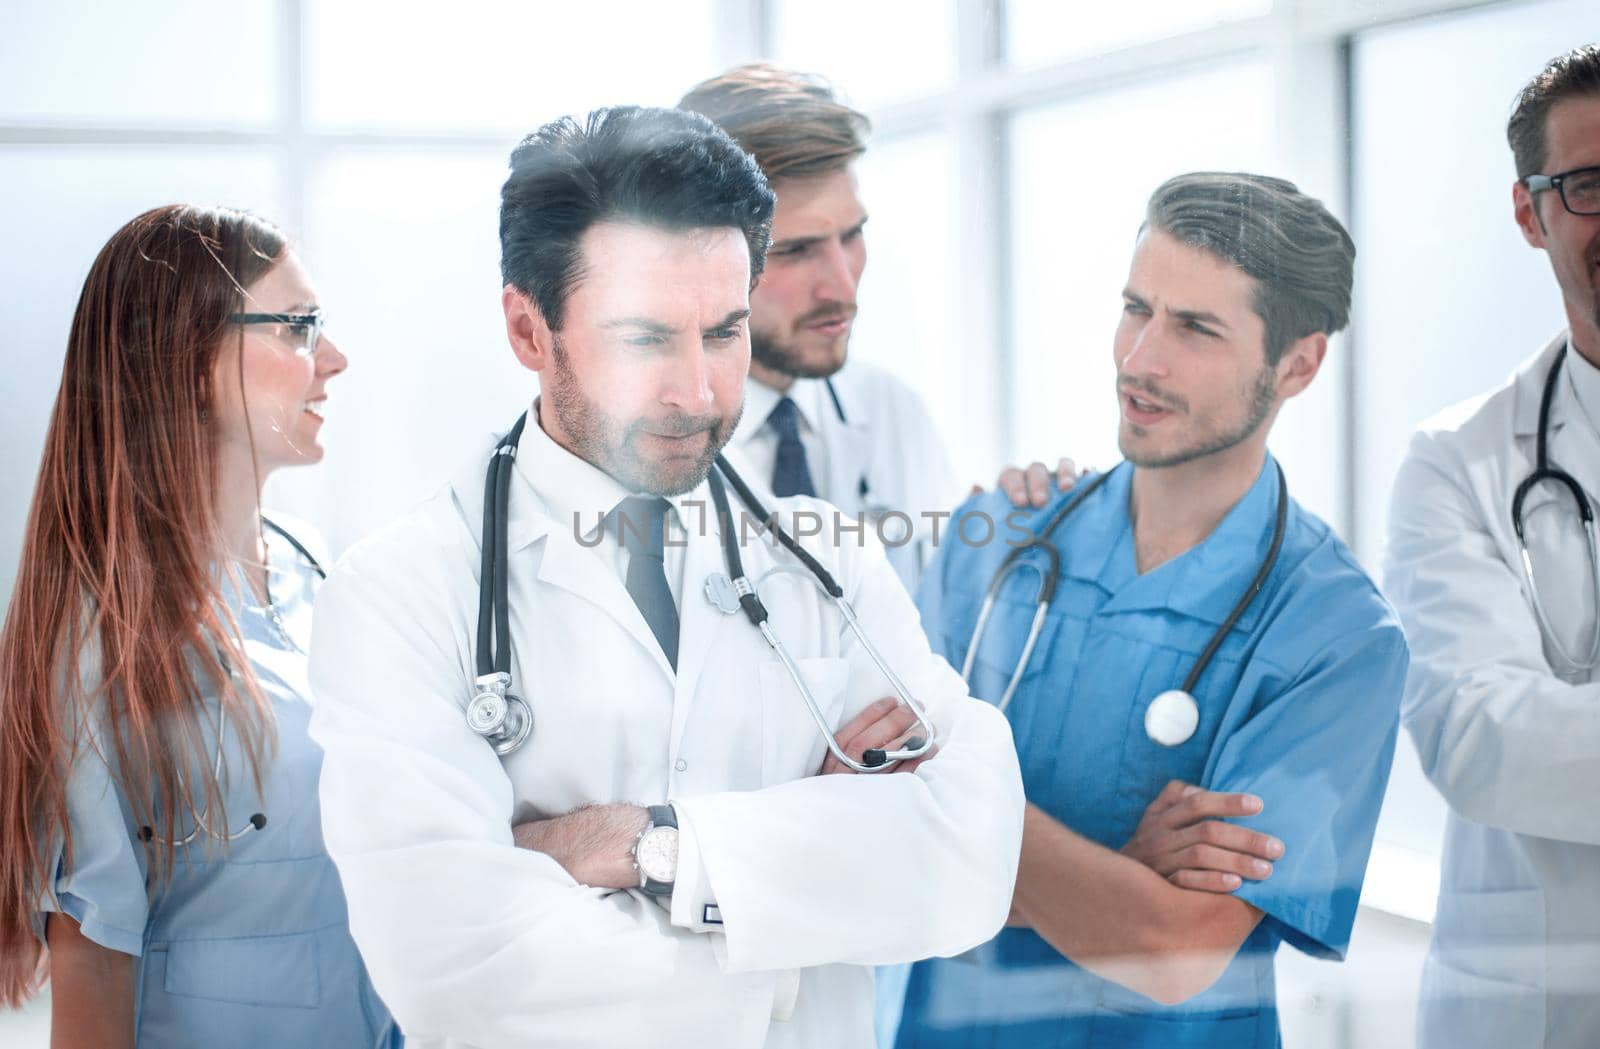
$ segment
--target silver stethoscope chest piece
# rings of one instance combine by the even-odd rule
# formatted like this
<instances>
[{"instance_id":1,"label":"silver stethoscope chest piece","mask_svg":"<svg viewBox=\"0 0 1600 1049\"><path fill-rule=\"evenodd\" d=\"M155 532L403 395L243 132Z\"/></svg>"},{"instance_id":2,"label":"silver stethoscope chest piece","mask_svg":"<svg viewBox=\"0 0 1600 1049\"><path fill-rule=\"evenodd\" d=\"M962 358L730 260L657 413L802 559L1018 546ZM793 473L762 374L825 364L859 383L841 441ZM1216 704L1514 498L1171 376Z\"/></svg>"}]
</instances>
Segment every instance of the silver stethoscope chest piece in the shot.
<instances>
[{"instance_id":1,"label":"silver stethoscope chest piece","mask_svg":"<svg viewBox=\"0 0 1600 1049\"><path fill-rule=\"evenodd\" d=\"M508 707L506 700L500 693L489 691L483 691L475 694L467 709L467 718L470 726L479 734L486 735L498 733L503 726Z\"/></svg>"},{"instance_id":2,"label":"silver stethoscope chest piece","mask_svg":"<svg viewBox=\"0 0 1600 1049\"><path fill-rule=\"evenodd\" d=\"M515 751L526 741L532 730L533 718L531 710L521 698L506 691L510 675L490 674L479 678L475 683L475 691L466 708L465 715L469 726L489 742L497 755L504 757Z\"/></svg>"},{"instance_id":3,"label":"silver stethoscope chest piece","mask_svg":"<svg viewBox=\"0 0 1600 1049\"><path fill-rule=\"evenodd\" d=\"M709 575L705 581L704 590L707 600L722 613L730 615L737 613L740 609L739 595L734 583L728 575L719 572Z\"/></svg>"},{"instance_id":4,"label":"silver stethoscope chest piece","mask_svg":"<svg viewBox=\"0 0 1600 1049\"><path fill-rule=\"evenodd\" d=\"M1194 734L1199 724L1199 711L1197 702L1191 694L1179 688L1160 693L1147 707L1144 721L1146 734L1155 743L1168 747L1176 747L1188 741Z\"/></svg>"}]
</instances>

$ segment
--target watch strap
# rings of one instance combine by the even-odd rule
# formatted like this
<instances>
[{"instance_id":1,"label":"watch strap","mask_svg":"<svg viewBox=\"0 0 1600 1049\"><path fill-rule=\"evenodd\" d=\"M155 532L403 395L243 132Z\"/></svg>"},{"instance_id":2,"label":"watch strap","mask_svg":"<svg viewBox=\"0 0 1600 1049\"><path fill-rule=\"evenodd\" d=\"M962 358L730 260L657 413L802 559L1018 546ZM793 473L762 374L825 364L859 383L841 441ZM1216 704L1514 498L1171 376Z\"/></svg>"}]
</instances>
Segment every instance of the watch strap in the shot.
<instances>
[{"instance_id":1,"label":"watch strap","mask_svg":"<svg viewBox=\"0 0 1600 1049\"><path fill-rule=\"evenodd\" d=\"M669 827L677 830L678 825L675 811L670 804L647 806L647 825L640 835L639 842L652 829L658 827ZM671 881L662 881L651 878L641 870L641 890L648 895L662 897L671 896L675 883Z\"/></svg>"}]
</instances>

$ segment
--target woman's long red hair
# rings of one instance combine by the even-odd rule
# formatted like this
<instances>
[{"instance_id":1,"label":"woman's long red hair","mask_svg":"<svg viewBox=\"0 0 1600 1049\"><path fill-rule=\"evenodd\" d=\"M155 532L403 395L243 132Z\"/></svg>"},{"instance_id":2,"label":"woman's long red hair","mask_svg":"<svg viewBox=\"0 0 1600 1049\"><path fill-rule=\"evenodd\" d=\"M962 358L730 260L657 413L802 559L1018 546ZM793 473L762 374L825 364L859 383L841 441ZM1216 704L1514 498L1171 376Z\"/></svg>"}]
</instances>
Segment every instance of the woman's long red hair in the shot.
<instances>
[{"instance_id":1,"label":"woman's long red hair","mask_svg":"<svg viewBox=\"0 0 1600 1049\"><path fill-rule=\"evenodd\" d=\"M33 928L42 901L52 893L57 849L72 863L66 787L74 760L104 760L138 823L156 828L157 842L182 836L172 831L201 811L217 826L225 817L201 693L208 683L226 705L256 780L273 737L270 718L219 594L213 366L248 287L284 256L285 239L273 226L244 212L173 205L145 212L117 231L95 259L77 305L25 533L19 569L0 640L0 1005L17 1007L39 987L45 954ZM152 875L171 871L175 846L150 844ZM233 688L224 662L242 672Z\"/></svg>"}]
</instances>

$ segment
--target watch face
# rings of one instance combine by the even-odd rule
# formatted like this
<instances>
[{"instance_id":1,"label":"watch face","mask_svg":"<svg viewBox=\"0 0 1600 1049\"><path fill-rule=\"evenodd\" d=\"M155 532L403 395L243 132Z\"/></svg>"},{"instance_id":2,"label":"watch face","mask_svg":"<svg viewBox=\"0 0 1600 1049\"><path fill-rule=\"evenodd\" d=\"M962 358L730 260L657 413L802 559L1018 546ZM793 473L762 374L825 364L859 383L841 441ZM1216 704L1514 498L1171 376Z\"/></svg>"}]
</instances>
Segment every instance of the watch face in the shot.
<instances>
[{"instance_id":1,"label":"watch face","mask_svg":"<svg viewBox=\"0 0 1600 1049\"><path fill-rule=\"evenodd\" d=\"M673 827L655 826L648 829L639 841L636 852L636 861L641 871L649 879L660 882L674 882L676 873L678 846L678 829Z\"/></svg>"}]
</instances>

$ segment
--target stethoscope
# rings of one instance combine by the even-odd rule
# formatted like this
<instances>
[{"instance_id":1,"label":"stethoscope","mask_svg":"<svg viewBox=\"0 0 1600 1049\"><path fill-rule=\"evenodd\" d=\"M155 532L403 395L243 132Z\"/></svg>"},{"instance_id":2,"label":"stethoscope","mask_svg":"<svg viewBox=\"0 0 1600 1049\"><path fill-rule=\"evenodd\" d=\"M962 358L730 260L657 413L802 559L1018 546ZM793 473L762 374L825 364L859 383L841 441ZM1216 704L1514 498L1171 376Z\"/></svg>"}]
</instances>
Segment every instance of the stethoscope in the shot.
<instances>
[{"instance_id":1,"label":"stethoscope","mask_svg":"<svg viewBox=\"0 0 1600 1049\"><path fill-rule=\"evenodd\" d=\"M1105 472L1082 488L1048 519L1044 528L1013 549L1002 562L991 581L968 644L961 674L970 684L973 664L997 598L1008 576L1021 569L1029 569L1039 576L1035 611L1019 659L996 706L1005 713L1028 666L1056 592L1062 557L1051 540L1054 531L1109 479L1113 471ZM1192 692L1222 644L1261 589L1278 559L1286 529L1288 501L1285 476L1279 467L1277 509L1269 548L1252 581L1200 654L1180 687L1160 693L1148 704L1144 721L1149 739L1163 746L1177 747L1191 738L1199 725L1199 708ZM1044 566L1027 556L1036 550L1044 555Z\"/></svg>"},{"instance_id":2,"label":"stethoscope","mask_svg":"<svg viewBox=\"0 0 1600 1049\"><path fill-rule=\"evenodd\" d=\"M1586 673L1600 664L1600 620L1587 655L1583 660L1574 659L1555 632L1540 597L1525 534L1523 512L1527 496L1540 482L1553 481L1565 487L1572 497L1584 526L1588 542L1591 577L1594 582L1597 604L1597 616L1600 616L1600 549L1597 545L1595 516L1592 504L1578 482L1568 473L1550 463L1548 453L1548 425L1559 374L1568 349L1564 345L1557 353L1549 369L1542 393L1536 441L1536 458L1534 470L1518 485L1512 500L1511 517L1530 600L1544 635L1560 660L1578 674Z\"/></svg>"},{"instance_id":3,"label":"stethoscope","mask_svg":"<svg viewBox=\"0 0 1600 1049\"><path fill-rule=\"evenodd\" d=\"M236 841L252 831L262 830L269 822L263 812L253 812L239 830L230 832L225 826L219 830L209 826L209 799L205 815L195 811L195 826L183 838L174 840L158 836L151 825L140 826L137 836L142 842L183 847L192 843L202 834L227 842ZM309 550L290 533L266 517L261 517L262 524L286 540L317 574L320 579L326 579L326 572ZM223 764L223 746L228 717L226 704L219 701L213 774L214 782L221 782ZM233 681L238 682L237 670L218 652L218 659ZM192 797L186 780L180 774L178 784L182 792ZM272 604L269 590L268 607Z\"/></svg>"},{"instance_id":4,"label":"stethoscope","mask_svg":"<svg viewBox=\"0 0 1600 1049\"><path fill-rule=\"evenodd\" d=\"M857 772L868 773L889 769L894 763L926 756L936 744L936 731L923 708L865 632L852 605L833 576L785 530L720 454L707 478L721 531L726 574L714 574L705 581L705 597L724 614L743 613L779 658L836 761ZM913 714L923 735L909 737L899 749L868 749L859 762L845 753L793 657L771 626L769 613L744 568L737 533L723 481L725 477L745 507L804 568L780 567L761 577L803 571L826 595L882 675ZM510 691L512 687L507 569L509 487L517 446L527 418L526 412L495 448L487 473L480 575L477 664L474 692L464 711L467 723L503 757L519 749L532 733L533 717L527 702Z\"/></svg>"}]
</instances>

